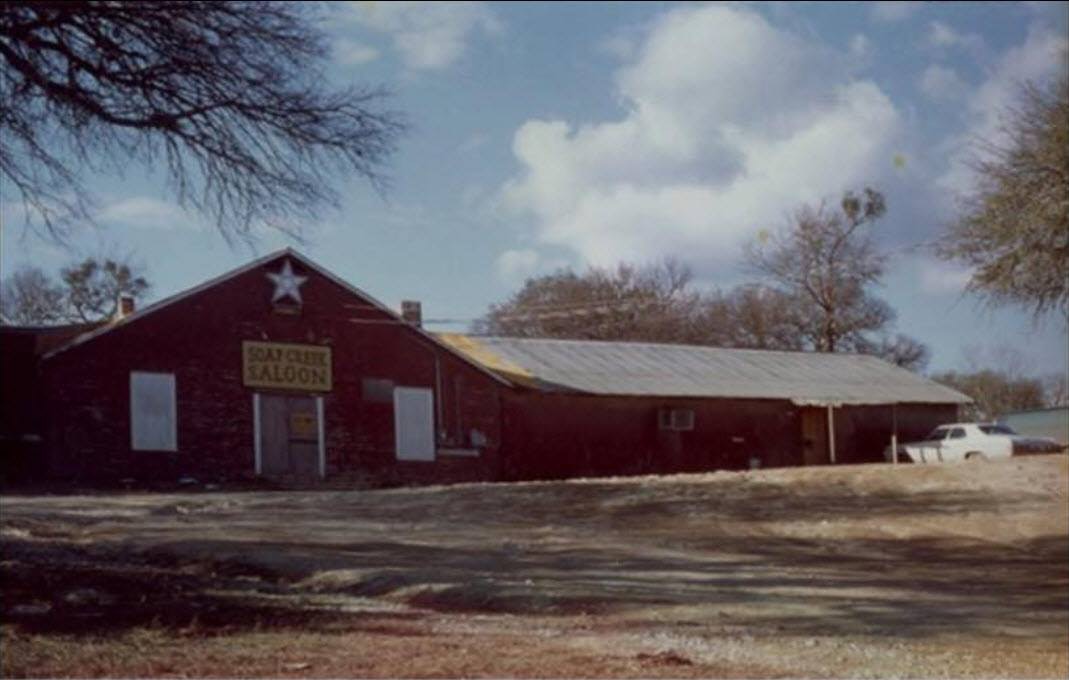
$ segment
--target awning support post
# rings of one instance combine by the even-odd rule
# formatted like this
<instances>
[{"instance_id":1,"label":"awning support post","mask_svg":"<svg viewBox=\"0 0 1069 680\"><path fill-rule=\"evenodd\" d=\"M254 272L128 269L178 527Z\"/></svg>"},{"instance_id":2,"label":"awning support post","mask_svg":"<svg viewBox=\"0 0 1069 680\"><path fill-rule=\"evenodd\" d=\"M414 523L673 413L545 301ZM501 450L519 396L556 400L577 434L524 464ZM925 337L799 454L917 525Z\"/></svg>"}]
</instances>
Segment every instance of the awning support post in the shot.
<instances>
[{"instance_id":1,"label":"awning support post","mask_svg":"<svg viewBox=\"0 0 1069 680\"><path fill-rule=\"evenodd\" d=\"M892 433L891 437L892 459L893 464L897 465L899 461L897 442L897 404L892 402Z\"/></svg>"},{"instance_id":2,"label":"awning support post","mask_svg":"<svg viewBox=\"0 0 1069 680\"><path fill-rule=\"evenodd\" d=\"M835 435L834 424L833 405L829 404L827 408L828 438L830 463L835 465L836 459Z\"/></svg>"}]
</instances>

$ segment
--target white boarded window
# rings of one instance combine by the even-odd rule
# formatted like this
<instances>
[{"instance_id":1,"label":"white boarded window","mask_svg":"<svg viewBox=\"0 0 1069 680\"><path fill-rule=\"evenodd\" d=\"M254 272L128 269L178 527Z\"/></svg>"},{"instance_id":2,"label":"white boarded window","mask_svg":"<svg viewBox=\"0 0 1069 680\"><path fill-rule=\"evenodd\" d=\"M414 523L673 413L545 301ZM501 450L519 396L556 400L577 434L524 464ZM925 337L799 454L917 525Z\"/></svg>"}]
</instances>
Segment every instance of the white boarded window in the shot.
<instances>
[{"instance_id":1,"label":"white boarded window","mask_svg":"<svg viewBox=\"0 0 1069 680\"><path fill-rule=\"evenodd\" d=\"M397 460L424 461L435 461L434 413L433 412L433 394L430 389L405 387L395 387L393 393L395 429L396 453Z\"/></svg>"},{"instance_id":2,"label":"white boarded window","mask_svg":"<svg viewBox=\"0 0 1069 680\"><path fill-rule=\"evenodd\" d=\"M130 412L131 446L134 450L157 451L177 451L176 392L174 374L164 373L130 372Z\"/></svg>"}]
</instances>

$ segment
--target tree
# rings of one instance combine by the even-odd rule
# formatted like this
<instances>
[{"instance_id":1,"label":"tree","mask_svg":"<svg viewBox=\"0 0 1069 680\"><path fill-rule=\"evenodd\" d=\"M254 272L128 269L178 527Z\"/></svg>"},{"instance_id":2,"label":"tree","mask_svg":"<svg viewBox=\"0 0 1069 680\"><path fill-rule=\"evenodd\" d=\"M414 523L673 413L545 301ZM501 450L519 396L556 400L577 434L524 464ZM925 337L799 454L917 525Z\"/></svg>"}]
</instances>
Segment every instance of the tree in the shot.
<instances>
[{"instance_id":1,"label":"tree","mask_svg":"<svg viewBox=\"0 0 1069 680\"><path fill-rule=\"evenodd\" d=\"M137 300L142 299L150 289L150 283L127 262L108 259L89 258L61 269L59 284L38 268L29 267L18 270L0 285L0 309L6 322L18 325L50 325L60 323L81 323L105 320L115 315L120 296L129 296Z\"/></svg>"},{"instance_id":2,"label":"tree","mask_svg":"<svg viewBox=\"0 0 1069 680\"><path fill-rule=\"evenodd\" d=\"M883 329L893 319L893 313L883 301L872 296L867 289L883 276L886 257L877 251L864 227L878 220L886 211L884 197L877 191L866 187L861 197L851 192L845 192L838 211L829 211L824 203L816 207L804 206L797 211L786 228L750 243L745 252L747 263L774 286L797 301L807 322L801 330L814 350L830 352L852 349L865 342L865 333Z\"/></svg>"},{"instance_id":3,"label":"tree","mask_svg":"<svg viewBox=\"0 0 1069 680\"><path fill-rule=\"evenodd\" d=\"M601 340L628 340L658 342L687 342L696 339L696 328L693 316L698 296L687 289L691 276L689 269L675 260L667 260L659 264L640 267L623 263L614 269L592 268L582 275L567 269L527 280L522 288L504 303L493 305L485 316L473 325L476 333L519 337L538 337Z\"/></svg>"},{"instance_id":4,"label":"tree","mask_svg":"<svg viewBox=\"0 0 1069 680\"><path fill-rule=\"evenodd\" d=\"M1008 111L1003 126L1004 142L979 141L975 145L976 157L972 164L977 177L976 191L963 199L963 213L936 244L936 251L943 259L964 263L974 270L967 287L993 304L1018 304L1030 307L1036 317L1058 310L1069 318L1069 77L1064 75L1046 90L1033 84L1024 86L1019 104Z\"/></svg>"},{"instance_id":5,"label":"tree","mask_svg":"<svg viewBox=\"0 0 1069 680\"><path fill-rule=\"evenodd\" d=\"M61 272L61 278L66 288L66 300L70 317L86 322L112 317L116 312L120 296L126 295L136 299L142 298L151 287L145 278L136 274L129 264L108 259L101 262L93 258L88 258L80 263L66 267Z\"/></svg>"},{"instance_id":6,"label":"tree","mask_svg":"<svg viewBox=\"0 0 1069 680\"><path fill-rule=\"evenodd\" d=\"M798 313L794 298L777 289L757 284L749 284L736 287L727 292L715 291L702 297L697 324L701 343L726 347L784 350L800 350L804 348L801 330L803 322Z\"/></svg>"},{"instance_id":7,"label":"tree","mask_svg":"<svg viewBox=\"0 0 1069 680\"><path fill-rule=\"evenodd\" d=\"M1056 373L1047 375L1043 380L1045 399L1045 405L1049 407L1065 406L1069 406L1069 374L1064 373Z\"/></svg>"},{"instance_id":8,"label":"tree","mask_svg":"<svg viewBox=\"0 0 1069 680\"><path fill-rule=\"evenodd\" d=\"M930 352L927 346L920 342L901 333L892 336L884 336L872 345L865 349L865 353L876 355L898 366L916 372L920 372L924 370L930 358Z\"/></svg>"},{"instance_id":9,"label":"tree","mask_svg":"<svg viewBox=\"0 0 1069 680\"><path fill-rule=\"evenodd\" d=\"M780 350L811 350L812 319L806 317L806 303L795 294L760 284L744 284L726 291L714 290L701 294L690 289L691 270L671 258L657 265L638 266L620 263L615 269L592 268L582 275L567 269L527 280L522 288L505 302L491 306L487 314L473 324L472 331L479 334L522 337L678 343L723 347ZM928 350L923 344L900 334L892 338L881 334L873 341L868 335L857 337L851 349L881 356L910 370L921 370L927 362Z\"/></svg>"},{"instance_id":10,"label":"tree","mask_svg":"<svg viewBox=\"0 0 1069 680\"><path fill-rule=\"evenodd\" d=\"M338 202L332 182L340 172L353 171L382 187L382 168L404 126L399 114L382 109L384 91L353 88L331 89L322 73L327 53L325 39L302 3L218 2L13 2L0 4L0 100L0 173L23 202L28 223L59 239L75 220L92 220L91 199L82 182L84 172L121 171L131 160L163 170L178 201L211 217L225 237L251 238L252 225L261 222L289 230L294 218L314 217L322 205Z\"/></svg>"},{"instance_id":11,"label":"tree","mask_svg":"<svg viewBox=\"0 0 1069 680\"><path fill-rule=\"evenodd\" d=\"M1039 379L1014 376L1002 371L986 369L970 373L962 373L951 371L933 375L932 379L955 389L974 399L974 417L981 419L994 419L1008 412L1044 407L1045 403L1043 382Z\"/></svg>"},{"instance_id":12,"label":"tree","mask_svg":"<svg viewBox=\"0 0 1069 680\"><path fill-rule=\"evenodd\" d=\"M0 285L0 315L5 323L16 325L49 325L59 323L65 320L65 291L38 267L27 267L17 271Z\"/></svg>"},{"instance_id":13,"label":"tree","mask_svg":"<svg viewBox=\"0 0 1069 680\"><path fill-rule=\"evenodd\" d=\"M793 309L792 320L800 339L800 347L825 352L848 351L876 354L913 371L927 362L927 348L917 341L900 334L891 339L886 332L896 316L890 305L869 292L883 277L887 256L877 250L866 228L881 218L887 210L882 193L866 187L860 194L849 191L844 193L837 210L829 210L825 202L816 207L804 206L797 210L786 227L772 234L765 233L747 246L744 256L748 265L778 291L786 306Z\"/></svg>"}]
</instances>

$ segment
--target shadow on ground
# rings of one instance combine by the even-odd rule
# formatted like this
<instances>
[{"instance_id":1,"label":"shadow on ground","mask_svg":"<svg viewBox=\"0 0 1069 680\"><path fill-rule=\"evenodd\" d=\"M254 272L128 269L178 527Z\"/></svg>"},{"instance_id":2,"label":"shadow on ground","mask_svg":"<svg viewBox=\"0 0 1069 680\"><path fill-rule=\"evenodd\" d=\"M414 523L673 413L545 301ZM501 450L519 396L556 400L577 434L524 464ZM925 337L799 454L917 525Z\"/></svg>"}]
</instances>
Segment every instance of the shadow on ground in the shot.
<instances>
[{"instance_id":1,"label":"shadow on ground","mask_svg":"<svg viewBox=\"0 0 1069 680\"><path fill-rule=\"evenodd\" d=\"M1044 494L997 495L978 490L860 492L826 483L796 494L783 485L750 481L744 485L678 484L651 489L615 483L520 485L506 491L482 486L449 490L430 508L431 492L367 494L253 494L231 505L201 494L152 506L143 514L95 512L90 518L75 512L59 516L83 530L106 521L124 537L124 543L103 541L82 547L34 538L8 538L1 544L4 620L29 631L108 634L151 625L210 634L256 629L349 630L365 625L403 625L431 610L539 615L618 614L640 622L642 613L672 607L672 620L682 625L745 628L752 634L814 636L861 633L915 638L943 633L994 635L1064 635L1069 628L1069 537L1056 533L1000 542L950 535L801 539L764 530L738 531L740 523L817 522L845 517L875 519L888 525L918 517L937 526L941 520L976 512L978 519L1051 505ZM4 525L35 527L46 520L29 512L18 512ZM227 527L233 539L205 541L197 527ZM180 522L157 521L177 513ZM355 606L377 601L381 608Z\"/></svg>"}]
</instances>

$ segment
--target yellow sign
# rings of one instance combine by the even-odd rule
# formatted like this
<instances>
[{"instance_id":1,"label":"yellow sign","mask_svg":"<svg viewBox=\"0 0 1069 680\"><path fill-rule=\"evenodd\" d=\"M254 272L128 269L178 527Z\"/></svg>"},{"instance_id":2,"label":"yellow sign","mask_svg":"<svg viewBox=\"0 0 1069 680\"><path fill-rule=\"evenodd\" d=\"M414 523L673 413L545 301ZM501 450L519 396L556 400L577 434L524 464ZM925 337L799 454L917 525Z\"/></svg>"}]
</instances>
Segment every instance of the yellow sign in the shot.
<instances>
[{"instance_id":1,"label":"yellow sign","mask_svg":"<svg viewBox=\"0 0 1069 680\"><path fill-rule=\"evenodd\" d=\"M331 351L329 347L313 345L243 341L243 381L245 386L288 389L306 391L332 391L332 374Z\"/></svg>"},{"instance_id":2,"label":"yellow sign","mask_svg":"<svg viewBox=\"0 0 1069 680\"><path fill-rule=\"evenodd\" d=\"M318 421L317 414L313 412L294 412L290 414L290 437L293 439L306 439L315 440L318 436Z\"/></svg>"}]
</instances>

